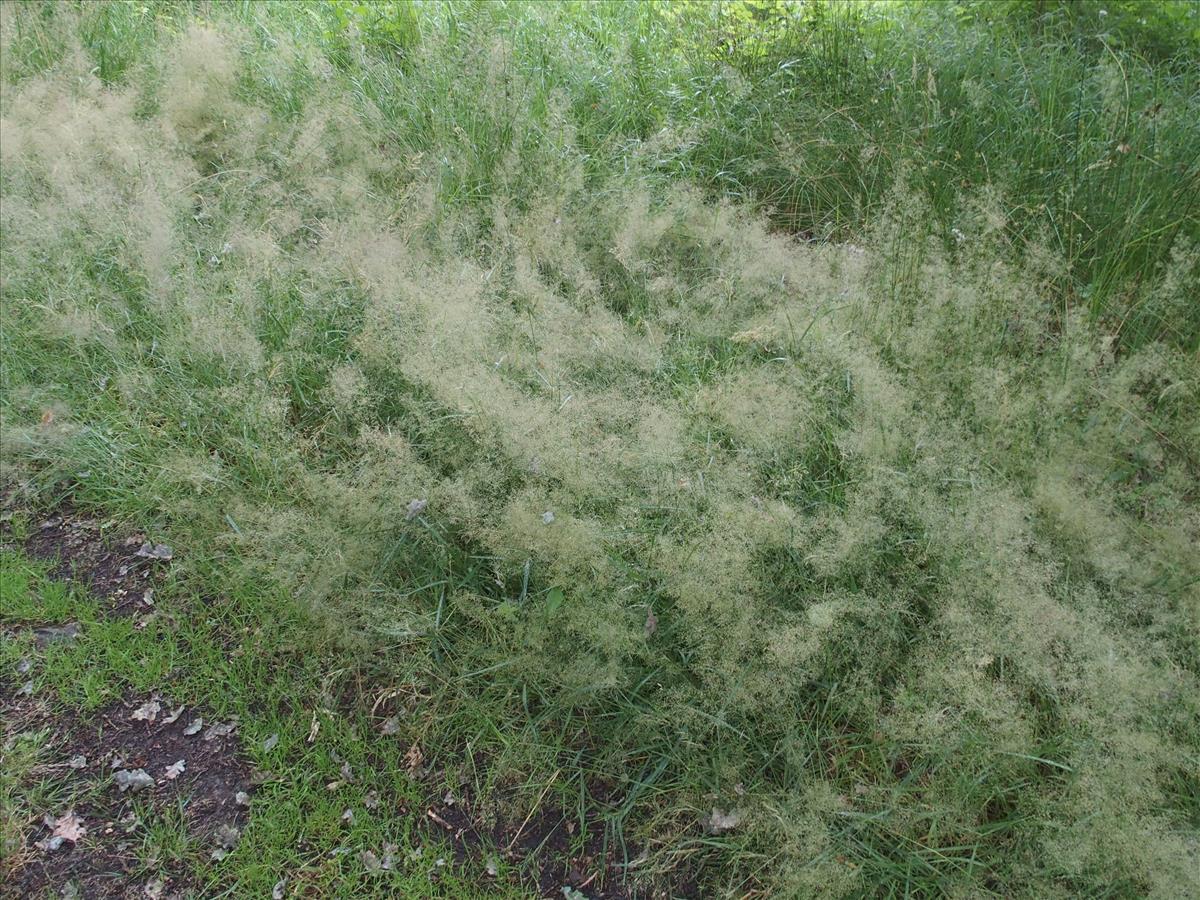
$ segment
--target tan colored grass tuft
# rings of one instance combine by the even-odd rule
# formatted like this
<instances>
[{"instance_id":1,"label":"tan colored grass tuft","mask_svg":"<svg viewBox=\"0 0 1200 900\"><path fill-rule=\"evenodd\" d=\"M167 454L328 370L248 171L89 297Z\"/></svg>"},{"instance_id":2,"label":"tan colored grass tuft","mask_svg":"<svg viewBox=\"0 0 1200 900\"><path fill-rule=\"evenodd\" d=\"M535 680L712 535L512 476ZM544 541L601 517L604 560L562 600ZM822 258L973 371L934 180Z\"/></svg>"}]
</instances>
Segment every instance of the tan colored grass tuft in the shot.
<instances>
[{"instance_id":1,"label":"tan colored grass tuft","mask_svg":"<svg viewBox=\"0 0 1200 900\"><path fill-rule=\"evenodd\" d=\"M135 93L102 87L70 53L49 73L3 86L3 303L19 383L5 394L5 455L74 479L82 471L140 497L172 496L214 527L235 556L366 643L382 634L424 665L437 622L460 663L564 708L612 710L637 693L630 743L672 741L694 764L721 748L720 777L753 779L755 814L738 834L796 895L857 889L860 876L837 861L840 829L893 809L897 841L931 841L929 821L951 823L947 840L989 840L974 784L1022 790L1021 811L1055 826L1021 833L1050 868L1028 867L1033 891L1055 892L1065 877L1131 878L1169 897L1188 894L1189 841L1171 817L1158 773L1186 762L1197 678L1195 458L1200 450L1196 361L1156 345L1120 359L1092 325L1045 302L1064 266L1048 248L1012 262L996 193L964 202L961 246L943 250L916 195L897 192L864 245L809 245L771 231L749 211L683 190L584 181L567 101L558 96L535 128L524 105L531 93L507 43L489 43L483 65L452 90L486 92L477 127L522 124L488 170L457 137L438 161L384 151L380 115L329 72L295 120L274 119L241 85L255 51L234 32L194 25L167 54L159 107L140 110ZM1161 279L1163 315L1185 304L1196 252L1185 245ZM443 201L468 175L485 181L494 198L485 208ZM1061 785L1029 762L1048 752L1074 775ZM929 770L907 780L888 766L902 757ZM540 152L555 177L533 185ZM54 353L53 375L25 360Z\"/></svg>"}]
</instances>

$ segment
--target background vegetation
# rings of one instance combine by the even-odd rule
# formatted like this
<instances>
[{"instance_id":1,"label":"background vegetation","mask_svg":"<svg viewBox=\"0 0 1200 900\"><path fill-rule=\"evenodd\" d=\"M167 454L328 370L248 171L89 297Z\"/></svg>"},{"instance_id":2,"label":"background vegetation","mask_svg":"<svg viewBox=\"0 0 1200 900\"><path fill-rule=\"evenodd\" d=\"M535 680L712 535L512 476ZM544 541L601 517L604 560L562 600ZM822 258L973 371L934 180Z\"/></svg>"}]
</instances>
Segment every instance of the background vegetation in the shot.
<instances>
[{"instance_id":1,"label":"background vegetation","mask_svg":"<svg viewBox=\"0 0 1200 900\"><path fill-rule=\"evenodd\" d=\"M460 762L478 797L599 814L636 887L698 879L707 895L1185 895L1195 892L1198 814L1200 347L1200 12L1193 3L708 4L331 3L111 4L3 6L1 406L7 476L39 503L67 497L167 534L182 554L182 584L200 593L276 592L294 597L338 678L371 677L411 698L405 728L448 765ZM738 810L738 826L704 830L713 810Z\"/></svg>"}]
</instances>

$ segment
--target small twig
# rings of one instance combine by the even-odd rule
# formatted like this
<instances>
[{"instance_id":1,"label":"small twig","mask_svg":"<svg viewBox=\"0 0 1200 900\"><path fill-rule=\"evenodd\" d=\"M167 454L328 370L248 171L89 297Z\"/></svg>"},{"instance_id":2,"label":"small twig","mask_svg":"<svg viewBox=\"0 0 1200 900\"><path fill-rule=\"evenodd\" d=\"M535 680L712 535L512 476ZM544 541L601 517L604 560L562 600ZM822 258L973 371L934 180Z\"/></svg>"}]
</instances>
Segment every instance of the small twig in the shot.
<instances>
[{"instance_id":1,"label":"small twig","mask_svg":"<svg viewBox=\"0 0 1200 900\"><path fill-rule=\"evenodd\" d=\"M528 814L506 848L505 853L511 850L536 811L544 797L562 770L558 769L552 776Z\"/></svg>"}]
</instances>

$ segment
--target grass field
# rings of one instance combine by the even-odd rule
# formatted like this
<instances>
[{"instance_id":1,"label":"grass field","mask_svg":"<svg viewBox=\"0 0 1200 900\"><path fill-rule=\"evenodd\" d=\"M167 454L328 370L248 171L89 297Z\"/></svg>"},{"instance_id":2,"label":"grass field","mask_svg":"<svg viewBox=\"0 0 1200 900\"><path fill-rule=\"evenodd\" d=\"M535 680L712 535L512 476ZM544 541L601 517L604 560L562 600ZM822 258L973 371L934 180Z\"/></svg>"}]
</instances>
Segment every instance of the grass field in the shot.
<instances>
[{"instance_id":1,"label":"grass field","mask_svg":"<svg viewBox=\"0 0 1200 900\"><path fill-rule=\"evenodd\" d=\"M154 689L240 717L250 759L280 777L252 802L242 844L224 860L174 843L201 896L268 896L281 879L306 896L512 895L537 890L529 867L482 843L461 859L418 854L423 796L446 789L413 771L412 747L486 825L552 815L571 823L573 848L531 848L531 855L579 852L595 823L613 865L593 881L564 879L565 896L825 896L1182 897L1200 894L1200 10L1188 3L719 4L329 3L10 4L0 17L0 409L13 547L63 504L175 548L152 627L138 631L12 548L3 556L4 679L35 653L34 689L66 717ZM6 854L47 811L42 737L8 735ZM385 780L396 803L344 829L345 796L325 790L345 759ZM73 620L87 624L86 640L42 654L26 626ZM394 841L409 863L380 873L360 853ZM380 697L397 724L380 735Z\"/></svg>"}]
</instances>

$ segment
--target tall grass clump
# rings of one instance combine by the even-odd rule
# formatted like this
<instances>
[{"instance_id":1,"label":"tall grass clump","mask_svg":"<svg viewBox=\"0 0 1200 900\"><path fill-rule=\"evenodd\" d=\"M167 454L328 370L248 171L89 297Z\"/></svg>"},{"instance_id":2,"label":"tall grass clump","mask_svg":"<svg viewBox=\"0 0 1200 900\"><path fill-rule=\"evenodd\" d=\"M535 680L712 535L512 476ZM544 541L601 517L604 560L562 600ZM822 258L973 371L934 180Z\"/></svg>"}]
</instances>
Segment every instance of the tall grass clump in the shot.
<instances>
[{"instance_id":1,"label":"tall grass clump","mask_svg":"<svg viewBox=\"0 0 1200 900\"><path fill-rule=\"evenodd\" d=\"M1002 190L1014 247L1051 245L1070 265L1065 291L1094 318L1103 318L1129 342L1164 337L1195 348L1196 320L1139 300L1142 286L1167 262L1176 240L1195 241L1197 233L1197 73L1195 40L1139 45L1108 24L1105 4L916 4L904 16L869 4L819 5L807 16L786 16L761 38L730 49L731 61L752 84L715 122L689 153L700 172L721 189L743 193L768 206L773 217L788 228L822 236L855 230L877 213L898 173L912 172L930 205L930 228L947 241L953 241L962 197L987 184ZM1177 17L1148 30L1153 35L1195 34L1196 10L1183 4L1170 8ZM1115 21L1164 13L1158 4L1110 5Z\"/></svg>"},{"instance_id":2,"label":"tall grass clump","mask_svg":"<svg viewBox=\"0 0 1200 900\"><path fill-rule=\"evenodd\" d=\"M1200 744L1197 293L1195 44L1117 39L1070 6L1000 18L972 3L933 8L594 5L273 3L204 7L3 6L0 368L6 477L38 498L66 497L168 530L199 590L263 584L290 590L355 673L395 684L408 703L405 735L463 777L493 816L538 802L601 821L635 891L694 881L706 895L1186 896L1198 892L1195 771Z\"/></svg>"}]
</instances>

